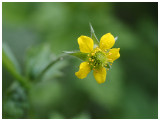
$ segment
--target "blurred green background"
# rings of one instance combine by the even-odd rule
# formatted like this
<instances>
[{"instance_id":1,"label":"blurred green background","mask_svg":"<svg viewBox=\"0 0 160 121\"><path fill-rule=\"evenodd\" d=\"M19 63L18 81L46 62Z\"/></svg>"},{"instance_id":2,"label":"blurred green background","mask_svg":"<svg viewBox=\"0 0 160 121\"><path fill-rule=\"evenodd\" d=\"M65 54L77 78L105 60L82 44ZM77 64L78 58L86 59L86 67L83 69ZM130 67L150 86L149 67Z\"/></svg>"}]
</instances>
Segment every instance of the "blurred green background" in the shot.
<instances>
[{"instance_id":1,"label":"blurred green background","mask_svg":"<svg viewBox=\"0 0 160 121\"><path fill-rule=\"evenodd\" d=\"M9 68L15 67L10 74L3 63L2 99L3 102L2 113L3 118L55 118L53 119L64 118L84 119L93 118L105 119L120 118L150 118L148 119L158 118L158 3L153 3L151 2L145 3L65 3L8 3L2 2L2 19L3 23L2 27L3 35L3 47L10 59L13 64L9 65ZM110 32L115 36L119 36L114 47L119 47L121 48L120 52L121 56L118 60L116 60L107 74L107 79L105 83L99 85L94 78L92 72L85 79L81 80L76 77L74 73L77 71L81 60L73 57L65 58L52 66L41 78L36 81L33 81L49 62L64 51L79 50L77 39L80 35L90 36L89 22L91 22L97 36L99 38L106 33ZM16 72L22 75L32 83L32 87L27 92L11 74ZM4 63L8 61L4 59Z\"/></svg>"}]
</instances>

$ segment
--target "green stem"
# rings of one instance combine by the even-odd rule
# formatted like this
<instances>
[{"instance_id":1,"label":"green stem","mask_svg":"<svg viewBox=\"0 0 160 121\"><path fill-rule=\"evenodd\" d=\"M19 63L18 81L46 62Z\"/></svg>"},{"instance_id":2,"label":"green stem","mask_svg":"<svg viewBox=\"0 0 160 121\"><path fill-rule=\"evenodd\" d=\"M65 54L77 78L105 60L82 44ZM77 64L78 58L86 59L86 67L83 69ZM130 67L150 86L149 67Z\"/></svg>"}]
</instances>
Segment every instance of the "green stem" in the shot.
<instances>
[{"instance_id":1,"label":"green stem","mask_svg":"<svg viewBox=\"0 0 160 121\"><path fill-rule=\"evenodd\" d=\"M28 81L22 76L18 73L16 72L6 64L4 62L3 65L8 71L16 80L17 81L24 87L28 89L29 87L30 89L30 85L29 81Z\"/></svg>"}]
</instances>

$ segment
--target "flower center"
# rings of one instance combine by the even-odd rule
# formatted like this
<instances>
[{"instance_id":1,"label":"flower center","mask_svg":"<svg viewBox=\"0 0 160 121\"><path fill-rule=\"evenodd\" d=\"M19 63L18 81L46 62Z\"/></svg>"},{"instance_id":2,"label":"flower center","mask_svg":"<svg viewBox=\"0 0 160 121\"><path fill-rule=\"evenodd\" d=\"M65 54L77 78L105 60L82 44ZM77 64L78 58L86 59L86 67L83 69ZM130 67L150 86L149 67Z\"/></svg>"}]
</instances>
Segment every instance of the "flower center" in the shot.
<instances>
[{"instance_id":1,"label":"flower center","mask_svg":"<svg viewBox=\"0 0 160 121\"><path fill-rule=\"evenodd\" d=\"M96 48L95 48L89 55L88 61L91 68L92 69L97 69L102 67L106 65L107 63L107 58L106 53L101 50L102 49Z\"/></svg>"}]
</instances>

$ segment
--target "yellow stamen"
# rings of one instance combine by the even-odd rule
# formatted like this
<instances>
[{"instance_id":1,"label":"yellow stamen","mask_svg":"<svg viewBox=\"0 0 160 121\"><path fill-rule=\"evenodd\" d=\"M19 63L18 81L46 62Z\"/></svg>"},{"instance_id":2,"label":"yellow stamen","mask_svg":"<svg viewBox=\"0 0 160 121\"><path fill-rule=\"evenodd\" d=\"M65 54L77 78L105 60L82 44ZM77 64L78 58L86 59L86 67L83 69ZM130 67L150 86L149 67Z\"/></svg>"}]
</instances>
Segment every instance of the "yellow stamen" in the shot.
<instances>
[{"instance_id":1,"label":"yellow stamen","mask_svg":"<svg viewBox=\"0 0 160 121\"><path fill-rule=\"evenodd\" d=\"M96 53L91 53L92 56L96 55L94 54Z\"/></svg>"},{"instance_id":2,"label":"yellow stamen","mask_svg":"<svg viewBox=\"0 0 160 121\"><path fill-rule=\"evenodd\" d=\"M109 55L112 55L112 53L109 53Z\"/></svg>"}]
</instances>

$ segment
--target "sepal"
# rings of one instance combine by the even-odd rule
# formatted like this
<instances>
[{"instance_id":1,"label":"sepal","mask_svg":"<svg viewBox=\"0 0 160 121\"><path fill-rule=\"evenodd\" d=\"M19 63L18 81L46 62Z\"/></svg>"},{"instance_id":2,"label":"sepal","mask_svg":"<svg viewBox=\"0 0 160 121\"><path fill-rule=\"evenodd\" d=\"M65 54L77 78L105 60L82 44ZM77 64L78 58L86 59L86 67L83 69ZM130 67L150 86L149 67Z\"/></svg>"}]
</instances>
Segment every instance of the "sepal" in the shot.
<instances>
[{"instance_id":1,"label":"sepal","mask_svg":"<svg viewBox=\"0 0 160 121\"><path fill-rule=\"evenodd\" d=\"M92 23L88 23L90 24L91 33L91 37L94 42L94 45L97 46L99 45L99 41L96 36L94 32L94 30L91 24Z\"/></svg>"},{"instance_id":2,"label":"sepal","mask_svg":"<svg viewBox=\"0 0 160 121\"><path fill-rule=\"evenodd\" d=\"M118 36L116 36L115 39L116 42L118 40Z\"/></svg>"},{"instance_id":3,"label":"sepal","mask_svg":"<svg viewBox=\"0 0 160 121\"><path fill-rule=\"evenodd\" d=\"M88 53L83 53L79 51L64 51L64 53L74 56L84 61L86 61L88 57Z\"/></svg>"}]
</instances>

